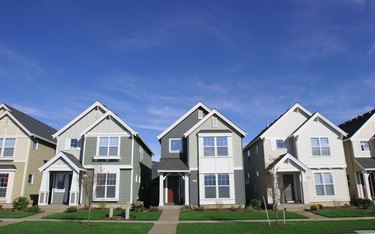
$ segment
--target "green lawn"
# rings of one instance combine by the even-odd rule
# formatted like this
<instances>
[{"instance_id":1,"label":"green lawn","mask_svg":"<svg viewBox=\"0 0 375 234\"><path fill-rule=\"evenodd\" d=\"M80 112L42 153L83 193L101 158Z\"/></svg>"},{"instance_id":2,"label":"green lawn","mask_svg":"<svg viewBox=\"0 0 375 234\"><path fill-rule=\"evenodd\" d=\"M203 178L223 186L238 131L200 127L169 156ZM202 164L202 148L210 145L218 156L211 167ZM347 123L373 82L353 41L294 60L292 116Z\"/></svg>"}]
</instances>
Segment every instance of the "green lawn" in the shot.
<instances>
[{"instance_id":1,"label":"green lawn","mask_svg":"<svg viewBox=\"0 0 375 234\"><path fill-rule=\"evenodd\" d=\"M266 212L254 212L234 211L180 211L180 220L254 220L267 219ZM307 217L291 212L286 212L286 219L303 219L307 218ZM269 215L271 219L275 219L275 213L270 211ZM282 218L282 212L279 213L279 218Z\"/></svg>"},{"instance_id":2,"label":"green lawn","mask_svg":"<svg viewBox=\"0 0 375 234\"><path fill-rule=\"evenodd\" d=\"M69 213L66 212L53 214L43 217L43 219L57 219L78 220L87 220L88 215L88 211L86 210L82 210L84 211L81 211ZM161 212L135 212L131 211L130 214L131 217L136 220L158 220L160 216ZM92 210L91 213L91 219L94 220L100 220L107 219L109 212L109 210ZM120 210L114 210L114 216L120 216L122 211Z\"/></svg>"},{"instance_id":3,"label":"green lawn","mask_svg":"<svg viewBox=\"0 0 375 234\"><path fill-rule=\"evenodd\" d=\"M347 209L325 209L317 211L314 211L314 213L319 215L331 218L351 217L370 217L375 216L375 214L374 210L370 209L367 210L359 209L345 208Z\"/></svg>"},{"instance_id":4,"label":"green lawn","mask_svg":"<svg viewBox=\"0 0 375 234\"><path fill-rule=\"evenodd\" d=\"M269 227L267 222L257 223L210 223L178 224L177 229L177 234L205 233L203 234L216 233L255 233L259 234L266 233L274 234L283 233L301 233L305 234L328 233L332 234L351 233L355 230L375 230L375 222L367 220L358 220L354 221L311 221L287 222L286 226L277 227L275 226Z\"/></svg>"},{"instance_id":5,"label":"green lawn","mask_svg":"<svg viewBox=\"0 0 375 234\"><path fill-rule=\"evenodd\" d=\"M37 213L23 211L19 211L5 210L1 210L0 213L0 218L21 218L29 216L36 214Z\"/></svg>"},{"instance_id":6,"label":"green lawn","mask_svg":"<svg viewBox=\"0 0 375 234\"><path fill-rule=\"evenodd\" d=\"M113 234L136 233L147 233L151 228L154 224L146 223L141 223L143 224L135 223L92 223L90 227L88 228L85 222L62 222L35 221L31 222L23 222L0 227L0 234L4 233L5 234L11 233L24 234L51 234L49 233L58 234L63 234L67 233L72 234L82 234L109 233Z\"/></svg>"}]
</instances>

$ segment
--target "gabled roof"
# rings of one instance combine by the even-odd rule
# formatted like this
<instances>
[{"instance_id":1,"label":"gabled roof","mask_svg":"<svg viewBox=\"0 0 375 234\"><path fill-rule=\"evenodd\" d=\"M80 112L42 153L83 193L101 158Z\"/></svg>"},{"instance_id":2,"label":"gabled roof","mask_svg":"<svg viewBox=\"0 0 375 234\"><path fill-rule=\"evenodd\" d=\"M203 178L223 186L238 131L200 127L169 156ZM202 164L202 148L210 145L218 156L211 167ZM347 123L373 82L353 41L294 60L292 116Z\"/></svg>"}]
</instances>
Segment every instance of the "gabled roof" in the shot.
<instances>
[{"instance_id":1,"label":"gabled roof","mask_svg":"<svg viewBox=\"0 0 375 234\"><path fill-rule=\"evenodd\" d=\"M0 109L3 107L6 111L0 116L2 117L6 115L7 115L13 120L30 136L38 138L53 144L56 144L56 142L52 137L52 133L53 135L56 131L57 130L53 128L30 116L6 104L1 104Z\"/></svg>"},{"instance_id":2,"label":"gabled roof","mask_svg":"<svg viewBox=\"0 0 375 234\"><path fill-rule=\"evenodd\" d=\"M160 161L158 167L158 172L177 171L188 171L189 169L188 167L181 159L177 158L160 158Z\"/></svg>"},{"instance_id":3,"label":"gabled roof","mask_svg":"<svg viewBox=\"0 0 375 234\"><path fill-rule=\"evenodd\" d=\"M160 134L157 137L158 141L159 140L175 127L180 123L192 113L197 109L200 107L208 112L212 111L206 105L201 102L198 102L198 103L183 115L176 121L166 129Z\"/></svg>"},{"instance_id":4,"label":"gabled roof","mask_svg":"<svg viewBox=\"0 0 375 234\"><path fill-rule=\"evenodd\" d=\"M299 135L302 130L308 125L316 119L318 118L322 120L329 125L338 132L342 135L345 136L348 134L345 132L340 128L334 124L329 120L323 116L323 115L318 112L316 112L309 118L298 128L290 135L295 136Z\"/></svg>"},{"instance_id":5,"label":"gabled roof","mask_svg":"<svg viewBox=\"0 0 375 234\"><path fill-rule=\"evenodd\" d=\"M219 117L232 127L244 137L246 136L246 132L239 127L215 109L214 109L211 111L203 118L191 128L184 134L184 138L188 136L195 130L205 122L211 117L214 115L216 115Z\"/></svg>"},{"instance_id":6,"label":"gabled roof","mask_svg":"<svg viewBox=\"0 0 375 234\"><path fill-rule=\"evenodd\" d=\"M375 170L375 159L371 157L366 157L368 158L355 158L355 160L360 167L364 170Z\"/></svg>"},{"instance_id":7,"label":"gabled roof","mask_svg":"<svg viewBox=\"0 0 375 234\"><path fill-rule=\"evenodd\" d=\"M309 169L309 168L296 158L291 155L292 154L287 153L282 155L281 155L270 164L268 166L265 170L268 171L274 168L279 166L280 164L286 162L284 161L289 160L293 162L303 169L304 171L308 171Z\"/></svg>"},{"instance_id":8,"label":"gabled roof","mask_svg":"<svg viewBox=\"0 0 375 234\"><path fill-rule=\"evenodd\" d=\"M256 136L244 147L244 151L246 149L254 143L260 138L263 138L267 131L273 128L276 123L280 120L281 120L288 114L293 111L297 108L301 110L310 116L312 115L310 111L309 111L300 104L297 102L290 108L282 114L276 119L268 126L265 128Z\"/></svg>"},{"instance_id":9,"label":"gabled roof","mask_svg":"<svg viewBox=\"0 0 375 234\"><path fill-rule=\"evenodd\" d=\"M84 135L108 117L113 118L131 133L133 136L138 137L139 140L141 141L151 154L152 156L153 154L153 153L151 149L143 140L137 132L126 123L116 114L110 110L107 111L107 112L89 126L80 133L80 136Z\"/></svg>"},{"instance_id":10,"label":"gabled roof","mask_svg":"<svg viewBox=\"0 0 375 234\"><path fill-rule=\"evenodd\" d=\"M371 117L375 116L375 109L373 109L365 113L350 120L339 125L339 127L349 134L344 138L346 139L350 138L361 129L361 127L365 125L369 120Z\"/></svg>"},{"instance_id":11,"label":"gabled roof","mask_svg":"<svg viewBox=\"0 0 375 234\"><path fill-rule=\"evenodd\" d=\"M89 107L84 111L81 113L71 121L58 131L54 134L53 133L53 138L55 138L58 136L70 127L75 123L85 116L88 113L93 109L95 108L99 108L99 107L104 110L104 112L108 111L108 108L102 104L98 101L97 101Z\"/></svg>"},{"instance_id":12,"label":"gabled roof","mask_svg":"<svg viewBox=\"0 0 375 234\"><path fill-rule=\"evenodd\" d=\"M61 158L65 160L75 171L83 171L85 170L80 161L73 155L69 153L62 151L57 154L51 159L41 167L39 169L40 172L44 171L46 169L51 165Z\"/></svg>"}]
</instances>

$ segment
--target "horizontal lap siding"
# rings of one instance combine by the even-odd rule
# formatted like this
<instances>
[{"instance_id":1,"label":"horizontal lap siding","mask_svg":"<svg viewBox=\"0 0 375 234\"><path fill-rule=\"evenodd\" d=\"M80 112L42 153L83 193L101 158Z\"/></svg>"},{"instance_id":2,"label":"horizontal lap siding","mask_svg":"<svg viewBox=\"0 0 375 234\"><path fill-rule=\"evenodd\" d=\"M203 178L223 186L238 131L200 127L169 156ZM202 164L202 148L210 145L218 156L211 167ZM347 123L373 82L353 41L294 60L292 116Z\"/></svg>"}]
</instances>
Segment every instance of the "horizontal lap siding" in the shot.
<instances>
[{"instance_id":1,"label":"horizontal lap siding","mask_svg":"<svg viewBox=\"0 0 375 234\"><path fill-rule=\"evenodd\" d=\"M235 199L236 204L244 204L246 203L245 194L245 189L244 184L245 184L243 171L241 170L235 170L234 173L234 179Z\"/></svg>"}]
</instances>

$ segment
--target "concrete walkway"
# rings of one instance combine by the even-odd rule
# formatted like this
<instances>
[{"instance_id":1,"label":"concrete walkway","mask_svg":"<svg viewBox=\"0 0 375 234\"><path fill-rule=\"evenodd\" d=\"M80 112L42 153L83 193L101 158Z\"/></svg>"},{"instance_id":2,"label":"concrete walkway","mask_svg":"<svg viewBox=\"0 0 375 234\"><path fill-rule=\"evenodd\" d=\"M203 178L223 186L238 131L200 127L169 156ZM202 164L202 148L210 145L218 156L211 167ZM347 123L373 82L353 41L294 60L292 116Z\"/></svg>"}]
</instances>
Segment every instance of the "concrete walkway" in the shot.
<instances>
[{"instance_id":1,"label":"concrete walkway","mask_svg":"<svg viewBox=\"0 0 375 234\"><path fill-rule=\"evenodd\" d=\"M149 234L175 234L177 229L177 225L179 221L180 207L178 206L172 206L168 207L166 206L161 209L163 209L160 217L158 221L154 222L154 226L152 228L149 232Z\"/></svg>"}]
</instances>

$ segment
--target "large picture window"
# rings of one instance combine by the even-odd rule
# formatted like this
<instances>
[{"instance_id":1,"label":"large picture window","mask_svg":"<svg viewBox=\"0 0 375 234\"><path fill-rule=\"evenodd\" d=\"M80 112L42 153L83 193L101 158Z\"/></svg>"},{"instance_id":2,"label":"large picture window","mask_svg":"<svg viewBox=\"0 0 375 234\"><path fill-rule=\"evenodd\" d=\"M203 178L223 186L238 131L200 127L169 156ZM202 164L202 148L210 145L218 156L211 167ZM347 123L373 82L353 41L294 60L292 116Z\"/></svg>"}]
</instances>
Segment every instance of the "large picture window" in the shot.
<instances>
[{"instance_id":1,"label":"large picture window","mask_svg":"<svg viewBox=\"0 0 375 234\"><path fill-rule=\"evenodd\" d=\"M1 173L0 176L0 198L5 198L6 196L8 182L9 176L9 174L5 173Z\"/></svg>"},{"instance_id":2,"label":"large picture window","mask_svg":"<svg viewBox=\"0 0 375 234\"><path fill-rule=\"evenodd\" d=\"M96 198L100 198L104 199L111 198L115 198L116 196L116 187L117 181L116 174L114 173L99 173L97 174L96 183Z\"/></svg>"},{"instance_id":3,"label":"large picture window","mask_svg":"<svg viewBox=\"0 0 375 234\"><path fill-rule=\"evenodd\" d=\"M217 137L203 137L203 150L204 156L228 156L228 137L223 136L219 136Z\"/></svg>"},{"instance_id":4,"label":"large picture window","mask_svg":"<svg viewBox=\"0 0 375 234\"><path fill-rule=\"evenodd\" d=\"M328 137L319 137L321 138L315 137L317 138L311 138L312 154L314 156L330 156L330 149Z\"/></svg>"},{"instance_id":5,"label":"large picture window","mask_svg":"<svg viewBox=\"0 0 375 234\"><path fill-rule=\"evenodd\" d=\"M178 138L171 138L173 139L169 139L169 152L172 153L179 153L183 152L183 146L182 139Z\"/></svg>"},{"instance_id":6,"label":"large picture window","mask_svg":"<svg viewBox=\"0 0 375 234\"><path fill-rule=\"evenodd\" d=\"M99 144L98 155L101 156L118 156L119 154L119 137L99 137Z\"/></svg>"},{"instance_id":7,"label":"large picture window","mask_svg":"<svg viewBox=\"0 0 375 234\"><path fill-rule=\"evenodd\" d=\"M319 173L314 173L315 187L317 197L318 196L331 196L335 195L334 186L333 177L331 172L323 172Z\"/></svg>"},{"instance_id":8,"label":"large picture window","mask_svg":"<svg viewBox=\"0 0 375 234\"><path fill-rule=\"evenodd\" d=\"M204 176L205 196L205 198L230 198L230 189L229 174L208 174Z\"/></svg>"},{"instance_id":9,"label":"large picture window","mask_svg":"<svg viewBox=\"0 0 375 234\"><path fill-rule=\"evenodd\" d=\"M16 139L14 138L0 138L0 156L3 157L13 157L14 152L15 144Z\"/></svg>"}]
</instances>

